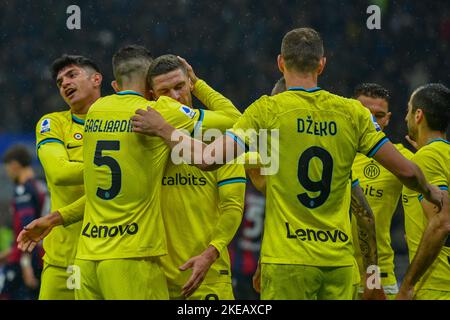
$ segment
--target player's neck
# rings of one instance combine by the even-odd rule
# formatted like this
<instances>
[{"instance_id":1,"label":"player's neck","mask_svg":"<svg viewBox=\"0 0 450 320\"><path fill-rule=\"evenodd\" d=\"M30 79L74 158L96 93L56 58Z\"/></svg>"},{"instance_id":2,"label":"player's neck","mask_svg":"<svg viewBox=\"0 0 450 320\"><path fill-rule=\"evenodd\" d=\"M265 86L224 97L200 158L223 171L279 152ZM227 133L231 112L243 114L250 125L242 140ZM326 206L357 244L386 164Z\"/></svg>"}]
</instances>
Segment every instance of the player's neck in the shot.
<instances>
[{"instance_id":1,"label":"player's neck","mask_svg":"<svg viewBox=\"0 0 450 320\"><path fill-rule=\"evenodd\" d=\"M284 77L286 82L286 86L287 88L296 87L302 87L305 89L309 89L317 87L318 80L318 76L317 74L307 73L303 74L294 72L286 71L284 73Z\"/></svg>"},{"instance_id":2,"label":"player's neck","mask_svg":"<svg viewBox=\"0 0 450 320\"><path fill-rule=\"evenodd\" d=\"M23 184L30 179L34 178L34 172L31 167L26 167L21 170L21 171L18 178L18 182L19 184Z\"/></svg>"},{"instance_id":3,"label":"player's neck","mask_svg":"<svg viewBox=\"0 0 450 320\"><path fill-rule=\"evenodd\" d=\"M437 139L446 139L446 135L445 132L443 132L431 130L427 128L420 128L418 134L418 140L417 138L418 147L421 148L427 144L431 141Z\"/></svg>"},{"instance_id":4,"label":"player's neck","mask_svg":"<svg viewBox=\"0 0 450 320\"><path fill-rule=\"evenodd\" d=\"M120 91L133 91L138 93L142 95L143 96L145 96L146 89L145 82L144 84L141 80L140 82L123 82L123 85L121 86Z\"/></svg>"},{"instance_id":5,"label":"player's neck","mask_svg":"<svg viewBox=\"0 0 450 320\"><path fill-rule=\"evenodd\" d=\"M88 111L91 106L96 100L100 98L100 92L98 92L91 96L87 97L85 101L84 101L78 105L74 105L70 106L71 108L72 113L77 114L87 114Z\"/></svg>"}]
</instances>

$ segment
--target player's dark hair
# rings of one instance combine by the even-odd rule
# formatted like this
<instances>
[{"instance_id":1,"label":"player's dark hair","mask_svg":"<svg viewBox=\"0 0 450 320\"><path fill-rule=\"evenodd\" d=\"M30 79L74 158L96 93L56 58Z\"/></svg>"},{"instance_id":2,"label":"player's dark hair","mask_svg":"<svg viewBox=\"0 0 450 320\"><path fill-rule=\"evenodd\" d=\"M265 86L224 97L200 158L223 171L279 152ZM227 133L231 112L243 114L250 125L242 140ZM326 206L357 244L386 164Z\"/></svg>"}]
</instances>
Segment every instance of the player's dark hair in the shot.
<instances>
[{"instance_id":1,"label":"player's dark hair","mask_svg":"<svg viewBox=\"0 0 450 320\"><path fill-rule=\"evenodd\" d=\"M353 95L355 99L362 95L373 98L380 98L386 100L388 103L391 97L389 90L378 84L374 83L363 83L358 85L357 85L354 90L354 95Z\"/></svg>"},{"instance_id":2,"label":"player's dark hair","mask_svg":"<svg viewBox=\"0 0 450 320\"><path fill-rule=\"evenodd\" d=\"M135 78L141 78L145 80L149 67L153 59L149 50L142 46L138 45L129 45L119 49L113 56L112 61L114 77L120 86L122 85L124 81L129 81Z\"/></svg>"},{"instance_id":3,"label":"player's dark hair","mask_svg":"<svg viewBox=\"0 0 450 320\"><path fill-rule=\"evenodd\" d=\"M286 83L284 77L281 77L275 84L271 92L271 94L272 96L283 92L287 90L286 85Z\"/></svg>"},{"instance_id":4,"label":"player's dark hair","mask_svg":"<svg viewBox=\"0 0 450 320\"><path fill-rule=\"evenodd\" d=\"M65 54L60 57L54 60L51 66L51 72L53 80L56 80L58 73L65 68L70 65L75 65L79 67L84 68L90 69L96 72L100 73L99 67L90 59L83 56L75 55L69 55Z\"/></svg>"},{"instance_id":5,"label":"player's dark hair","mask_svg":"<svg viewBox=\"0 0 450 320\"><path fill-rule=\"evenodd\" d=\"M286 69L293 69L299 72L306 73L315 71L319 65L320 61L324 54L323 42L319 33L313 29L309 28L299 28L292 30L285 35L282 41L281 50L281 55L285 62Z\"/></svg>"},{"instance_id":6,"label":"player's dark hair","mask_svg":"<svg viewBox=\"0 0 450 320\"><path fill-rule=\"evenodd\" d=\"M154 59L149 68L147 78L147 82L151 87L154 77L168 73L178 69L181 69L187 75L187 70L183 63L176 56L172 54L168 54L157 57L159 58Z\"/></svg>"},{"instance_id":7,"label":"player's dark hair","mask_svg":"<svg viewBox=\"0 0 450 320\"><path fill-rule=\"evenodd\" d=\"M3 157L3 163L7 164L13 161L17 161L22 167L26 167L31 166L32 161L32 157L30 152L25 145L15 145L11 147L5 152L5 153Z\"/></svg>"},{"instance_id":8,"label":"player's dark hair","mask_svg":"<svg viewBox=\"0 0 450 320\"><path fill-rule=\"evenodd\" d=\"M442 84L436 83L430 83L422 86L415 90L411 102L413 114L418 109L422 109L429 128L438 131L445 132L449 124L450 112L450 90Z\"/></svg>"}]
</instances>

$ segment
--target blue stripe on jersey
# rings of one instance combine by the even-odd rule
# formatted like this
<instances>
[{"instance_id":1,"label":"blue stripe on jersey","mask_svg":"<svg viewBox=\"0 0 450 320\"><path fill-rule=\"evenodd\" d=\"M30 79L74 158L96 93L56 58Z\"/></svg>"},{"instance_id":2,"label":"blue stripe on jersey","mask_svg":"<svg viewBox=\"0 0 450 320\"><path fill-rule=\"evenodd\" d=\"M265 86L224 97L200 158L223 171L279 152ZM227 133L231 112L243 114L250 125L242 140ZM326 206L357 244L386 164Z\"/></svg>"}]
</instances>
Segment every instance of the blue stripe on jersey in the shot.
<instances>
[{"instance_id":1,"label":"blue stripe on jersey","mask_svg":"<svg viewBox=\"0 0 450 320\"><path fill-rule=\"evenodd\" d=\"M231 132L227 130L225 134L231 137L234 141L238 143L241 148L245 150L246 153L249 149L247 145L245 144L243 140Z\"/></svg>"},{"instance_id":2,"label":"blue stripe on jersey","mask_svg":"<svg viewBox=\"0 0 450 320\"><path fill-rule=\"evenodd\" d=\"M86 122L82 119L78 118L74 115L72 113L72 118L73 122L78 123L76 124L84 125L85 123Z\"/></svg>"},{"instance_id":3,"label":"blue stripe on jersey","mask_svg":"<svg viewBox=\"0 0 450 320\"><path fill-rule=\"evenodd\" d=\"M290 87L289 86L288 91L303 91L311 93L311 92L315 92L321 90L323 90L319 87L316 87L308 89L306 89L303 87Z\"/></svg>"},{"instance_id":4,"label":"blue stripe on jersey","mask_svg":"<svg viewBox=\"0 0 450 320\"><path fill-rule=\"evenodd\" d=\"M126 91L122 91L115 93L118 95L135 95L143 97L143 95L135 91L131 90L124 90Z\"/></svg>"},{"instance_id":5,"label":"blue stripe on jersey","mask_svg":"<svg viewBox=\"0 0 450 320\"><path fill-rule=\"evenodd\" d=\"M59 143L64 145L64 144L61 140L54 138L48 138L43 140L37 145L37 149L39 149L41 145L48 143L55 142Z\"/></svg>"},{"instance_id":6,"label":"blue stripe on jersey","mask_svg":"<svg viewBox=\"0 0 450 320\"><path fill-rule=\"evenodd\" d=\"M383 145L390 140L386 137L385 137L382 139L377 143L375 145L369 152L367 155L369 157L371 157L376 154L376 153L381 147Z\"/></svg>"},{"instance_id":7,"label":"blue stripe on jersey","mask_svg":"<svg viewBox=\"0 0 450 320\"><path fill-rule=\"evenodd\" d=\"M247 179L243 177L237 177L235 178L231 178L222 180L217 183L218 187L228 184L235 183L246 183L247 181Z\"/></svg>"},{"instance_id":8,"label":"blue stripe on jersey","mask_svg":"<svg viewBox=\"0 0 450 320\"><path fill-rule=\"evenodd\" d=\"M424 196L421 194L418 195L418 200L421 201L424 199Z\"/></svg>"},{"instance_id":9,"label":"blue stripe on jersey","mask_svg":"<svg viewBox=\"0 0 450 320\"><path fill-rule=\"evenodd\" d=\"M201 129L202 122L204 118L204 111L202 109L198 109L200 113L199 119L196 123L195 125L192 133L191 136L194 136L199 129L200 127Z\"/></svg>"},{"instance_id":10,"label":"blue stripe on jersey","mask_svg":"<svg viewBox=\"0 0 450 320\"><path fill-rule=\"evenodd\" d=\"M351 188L352 187L353 188L357 186L358 184L359 186L359 180L357 179L353 181L352 182Z\"/></svg>"},{"instance_id":11,"label":"blue stripe on jersey","mask_svg":"<svg viewBox=\"0 0 450 320\"><path fill-rule=\"evenodd\" d=\"M444 142L448 144L450 144L450 142L442 138L435 138L437 139L433 139L428 142L427 145L433 143L433 142L437 142L439 141Z\"/></svg>"}]
</instances>

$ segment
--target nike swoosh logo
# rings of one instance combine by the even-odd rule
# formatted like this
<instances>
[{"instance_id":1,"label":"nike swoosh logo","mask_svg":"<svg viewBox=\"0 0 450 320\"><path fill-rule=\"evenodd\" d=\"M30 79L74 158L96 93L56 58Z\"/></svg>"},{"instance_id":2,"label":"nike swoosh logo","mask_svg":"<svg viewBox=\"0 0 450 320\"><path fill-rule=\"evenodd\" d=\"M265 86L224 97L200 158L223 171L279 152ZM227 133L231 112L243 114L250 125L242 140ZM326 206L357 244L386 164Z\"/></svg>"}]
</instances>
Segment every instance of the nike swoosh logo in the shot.
<instances>
[{"instance_id":1,"label":"nike swoosh logo","mask_svg":"<svg viewBox=\"0 0 450 320\"><path fill-rule=\"evenodd\" d=\"M67 149L72 149L77 148L82 146L80 145L74 145L70 146L72 145L67 145Z\"/></svg>"}]
</instances>

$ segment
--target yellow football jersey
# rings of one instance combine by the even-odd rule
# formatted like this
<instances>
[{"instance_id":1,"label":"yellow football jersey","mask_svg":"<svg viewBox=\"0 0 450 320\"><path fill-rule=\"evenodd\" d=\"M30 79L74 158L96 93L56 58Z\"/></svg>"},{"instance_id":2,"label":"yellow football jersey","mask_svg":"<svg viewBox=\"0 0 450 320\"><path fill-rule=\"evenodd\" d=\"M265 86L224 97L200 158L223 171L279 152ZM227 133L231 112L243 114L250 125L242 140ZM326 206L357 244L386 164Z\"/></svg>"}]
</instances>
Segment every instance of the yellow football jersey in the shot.
<instances>
[{"instance_id":1,"label":"yellow football jersey","mask_svg":"<svg viewBox=\"0 0 450 320\"><path fill-rule=\"evenodd\" d=\"M37 154L44 169L51 198L51 212L73 202L84 195L83 174L83 128L85 115L77 115L68 110L61 112L56 112L45 115L37 122L36 131ZM50 234L45 238L43 243L45 252L44 260L49 264L61 267L66 267L73 264L82 222L78 222L66 228L61 226L54 228Z\"/></svg>"},{"instance_id":2,"label":"yellow football jersey","mask_svg":"<svg viewBox=\"0 0 450 320\"><path fill-rule=\"evenodd\" d=\"M243 165L229 164L222 167L217 170L208 172L202 171L195 167L185 164L175 165L169 160L162 181L162 191L161 204L167 236L168 254L160 259L170 286L183 286L191 275L191 271L181 272L178 268L193 256L201 254L209 245L213 245L220 254L209 270L202 284L225 282L231 283L230 257L227 248L241 222L244 203L246 177ZM222 132L231 127L241 115L232 102L210 87L204 81L198 80L194 88L194 94L209 110L198 109L199 117L195 125L193 135L201 139L201 134L210 129L218 129Z\"/></svg>"},{"instance_id":3,"label":"yellow football jersey","mask_svg":"<svg viewBox=\"0 0 450 320\"><path fill-rule=\"evenodd\" d=\"M431 184L439 186L442 190L447 190L450 182L450 143L443 139L435 139L417 151L412 159L422 170L426 178ZM419 201L424 198L413 190L403 187L403 192L405 196L403 199L403 205L405 213L405 228L410 262L414 257L427 224L427 218ZM450 291L450 243L449 238L434 262L428 269L416 286L416 291L422 289L428 289L444 291Z\"/></svg>"},{"instance_id":4,"label":"yellow football jersey","mask_svg":"<svg viewBox=\"0 0 450 320\"><path fill-rule=\"evenodd\" d=\"M190 276L191 272L181 272L178 268L193 256L201 254L209 245L213 245L220 252L220 256L211 267L204 280L203 284L218 282L231 282L230 260L227 247L240 224L244 205L245 186L246 180L243 166L234 164L226 165L217 170L209 172L203 172L197 168L186 164L178 165L168 164L162 182L162 196L161 203L166 230L169 255L160 258L169 282L181 286L185 284Z\"/></svg>"},{"instance_id":5,"label":"yellow football jersey","mask_svg":"<svg viewBox=\"0 0 450 320\"><path fill-rule=\"evenodd\" d=\"M121 258L133 258L163 255L167 253L165 232L160 208L161 184L165 168L171 151L159 137L150 137L133 132L130 118L138 108L145 109L149 106L154 108L170 123L178 128L192 131L198 116L197 112L167 97L160 97L157 102L147 100L134 91L124 91L97 100L91 107L87 115L84 130L84 152L86 200L86 206L78 249L77 259L98 260Z\"/></svg>"},{"instance_id":6,"label":"yellow football jersey","mask_svg":"<svg viewBox=\"0 0 450 320\"><path fill-rule=\"evenodd\" d=\"M381 280L383 285L391 285L397 283L394 271L394 252L391 246L391 238L390 233L392 218L397 206L402 190L402 184L393 174L382 166L375 160L358 153L355 158L352 168L353 177L358 178L359 183L365 194L367 200L375 216L377 242L378 262L381 274ZM352 225L354 237L355 252L355 256L358 262L360 272L365 274L358 238L356 219L352 219ZM401 144L394 145L400 153L409 160L414 154Z\"/></svg>"},{"instance_id":7,"label":"yellow football jersey","mask_svg":"<svg viewBox=\"0 0 450 320\"><path fill-rule=\"evenodd\" d=\"M348 190L348 183L352 164L357 151L372 156L388 140L381 131L377 131L369 111L358 101L337 96L319 88L306 90L302 88L292 88L273 97L263 96L252 104L244 113L233 129L237 141L250 143L250 150L254 141L246 138L244 132L248 129L279 129L279 169L275 174L267 176L266 215L261 256L261 263L300 264L315 266L351 266L354 261L352 244L350 240L351 230L348 201L343 201Z\"/></svg>"}]
</instances>

